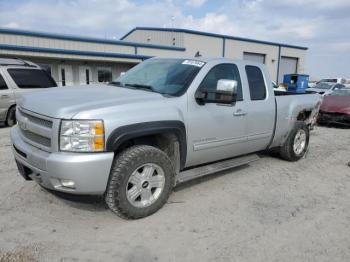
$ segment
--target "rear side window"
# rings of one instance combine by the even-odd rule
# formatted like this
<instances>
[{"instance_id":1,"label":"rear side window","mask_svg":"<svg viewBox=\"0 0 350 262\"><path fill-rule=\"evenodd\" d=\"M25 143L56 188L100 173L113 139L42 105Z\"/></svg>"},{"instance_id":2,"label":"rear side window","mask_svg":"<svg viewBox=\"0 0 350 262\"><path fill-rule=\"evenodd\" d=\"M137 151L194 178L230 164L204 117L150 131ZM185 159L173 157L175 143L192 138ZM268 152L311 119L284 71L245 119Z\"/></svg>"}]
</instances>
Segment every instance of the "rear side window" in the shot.
<instances>
[{"instance_id":1,"label":"rear side window","mask_svg":"<svg viewBox=\"0 0 350 262\"><path fill-rule=\"evenodd\" d=\"M259 67L253 66L246 66L245 68L248 80L249 87L251 100L264 100L266 97L266 88L264 78L262 73Z\"/></svg>"},{"instance_id":2,"label":"rear side window","mask_svg":"<svg viewBox=\"0 0 350 262\"><path fill-rule=\"evenodd\" d=\"M8 69L8 72L13 79L16 84L19 88L41 88L56 87L57 85L50 75L44 71L43 70L27 69Z\"/></svg>"},{"instance_id":3,"label":"rear side window","mask_svg":"<svg viewBox=\"0 0 350 262\"><path fill-rule=\"evenodd\" d=\"M2 76L1 74L0 76L0 90L3 90L8 89L7 85L3 77Z\"/></svg>"}]
</instances>

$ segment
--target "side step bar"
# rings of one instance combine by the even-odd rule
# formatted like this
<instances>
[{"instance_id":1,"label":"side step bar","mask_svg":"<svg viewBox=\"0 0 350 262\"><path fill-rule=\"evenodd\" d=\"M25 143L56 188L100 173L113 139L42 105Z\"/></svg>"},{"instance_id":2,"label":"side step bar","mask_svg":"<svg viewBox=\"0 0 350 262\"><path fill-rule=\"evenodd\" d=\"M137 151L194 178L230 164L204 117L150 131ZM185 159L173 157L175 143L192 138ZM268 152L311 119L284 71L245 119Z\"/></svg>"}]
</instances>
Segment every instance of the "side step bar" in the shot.
<instances>
[{"instance_id":1,"label":"side step bar","mask_svg":"<svg viewBox=\"0 0 350 262\"><path fill-rule=\"evenodd\" d=\"M254 154L250 155L248 155L222 161L194 168L183 171L178 174L176 184L184 183L185 182L198 178L212 174L239 166L244 165L249 163L260 159L258 155Z\"/></svg>"}]
</instances>

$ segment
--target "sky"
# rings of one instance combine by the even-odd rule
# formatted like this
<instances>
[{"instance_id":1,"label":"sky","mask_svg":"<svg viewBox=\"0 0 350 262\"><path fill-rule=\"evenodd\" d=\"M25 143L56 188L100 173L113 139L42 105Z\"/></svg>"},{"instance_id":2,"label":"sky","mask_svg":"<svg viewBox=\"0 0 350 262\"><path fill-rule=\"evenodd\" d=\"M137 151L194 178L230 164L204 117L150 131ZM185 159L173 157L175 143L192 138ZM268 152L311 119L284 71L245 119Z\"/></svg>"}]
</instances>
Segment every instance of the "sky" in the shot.
<instances>
[{"instance_id":1,"label":"sky","mask_svg":"<svg viewBox=\"0 0 350 262\"><path fill-rule=\"evenodd\" d=\"M314 79L325 77L345 77L350 78L350 0L186 0L68 0L0 0L0 27L68 34L118 39L133 28L137 26L170 27L183 28L277 42L309 47L306 57L305 71Z\"/></svg>"}]
</instances>

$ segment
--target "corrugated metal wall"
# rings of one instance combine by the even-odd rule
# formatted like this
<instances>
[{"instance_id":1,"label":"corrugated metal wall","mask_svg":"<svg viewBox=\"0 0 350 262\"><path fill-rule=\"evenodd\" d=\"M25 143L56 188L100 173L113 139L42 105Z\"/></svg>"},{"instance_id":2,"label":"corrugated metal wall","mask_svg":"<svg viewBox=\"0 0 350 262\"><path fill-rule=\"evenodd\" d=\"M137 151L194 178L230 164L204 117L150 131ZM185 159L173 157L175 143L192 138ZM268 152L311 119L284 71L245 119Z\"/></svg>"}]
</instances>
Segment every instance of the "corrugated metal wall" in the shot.
<instances>
[{"instance_id":1,"label":"corrugated metal wall","mask_svg":"<svg viewBox=\"0 0 350 262\"><path fill-rule=\"evenodd\" d=\"M184 42L184 33L180 32L164 31L139 30L138 30L136 30L131 34L126 37L125 40L130 41L142 43L156 44L163 45L182 47L185 47Z\"/></svg>"}]
</instances>

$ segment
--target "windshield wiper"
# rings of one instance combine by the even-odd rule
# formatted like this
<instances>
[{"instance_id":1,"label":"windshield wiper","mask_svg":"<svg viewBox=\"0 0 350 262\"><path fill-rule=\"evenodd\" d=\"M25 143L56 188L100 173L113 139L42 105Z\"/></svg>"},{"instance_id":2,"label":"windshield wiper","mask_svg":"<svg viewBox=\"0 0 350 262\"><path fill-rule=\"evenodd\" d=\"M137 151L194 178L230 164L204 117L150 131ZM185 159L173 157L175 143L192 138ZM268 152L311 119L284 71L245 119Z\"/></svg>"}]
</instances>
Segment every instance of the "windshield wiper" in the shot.
<instances>
[{"instance_id":1,"label":"windshield wiper","mask_svg":"<svg viewBox=\"0 0 350 262\"><path fill-rule=\"evenodd\" d=\"M113 81L109 83L111 84L109 85L119 86L123 87L124 85L125 84L119 81Z\"/></svg>"},{"instance_id":2,"label":"windshield wiper","mask_svg":"<svg viewBox=\"0 0 350 262\"><path fill-rule=\"evenodd\" d=\"M125 86L133 87L146 90L149 90L153 92L156 92L152 86L150 85L136 84L136 83L134 84L125 84Z\"/></svg>"}]
</instances>

